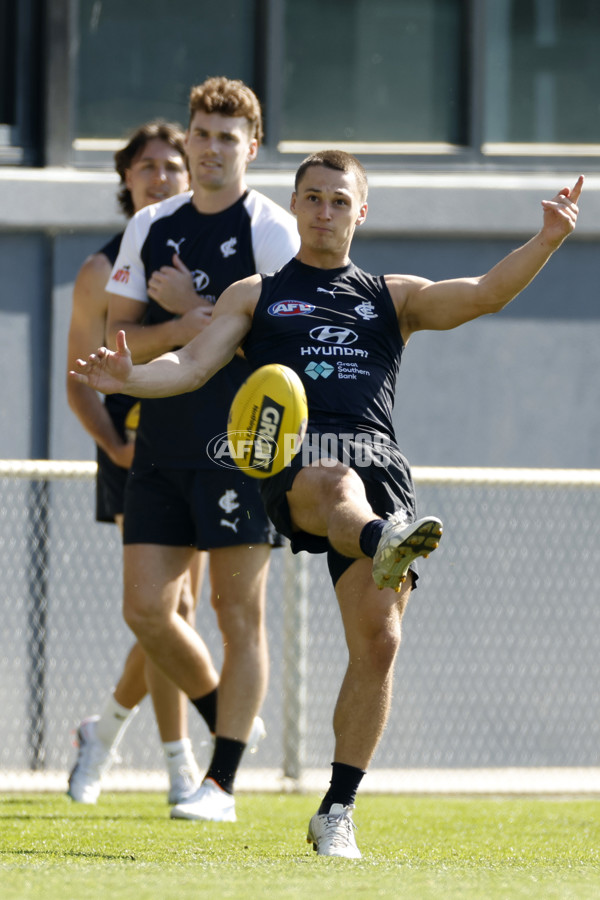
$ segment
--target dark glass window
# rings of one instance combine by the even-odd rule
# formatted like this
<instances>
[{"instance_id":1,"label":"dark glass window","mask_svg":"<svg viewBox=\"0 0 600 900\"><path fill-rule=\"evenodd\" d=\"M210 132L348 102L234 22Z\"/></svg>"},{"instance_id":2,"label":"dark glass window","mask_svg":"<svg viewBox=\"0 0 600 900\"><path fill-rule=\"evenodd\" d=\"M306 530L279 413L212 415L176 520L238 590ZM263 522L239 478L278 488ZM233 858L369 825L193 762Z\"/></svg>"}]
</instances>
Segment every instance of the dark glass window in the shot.
<instances>
[{"instance_id":1,"label":"dark glass window","mask_svg":"<svg viewBox=\"0 0 600 900\"><path fill-rule=\"evenodd\" d=\"M0 83L3 87L0 91L0 126L14 126L16 122L16 57L17 49L15 4L9 0L0 0Z\"/></svg>"},{"instance_id":2,"label":"dark glass window","mask_svg":"<svg viewBox=\"0 0 600 900\"><path fill-rule=\"evenodd\" d=\"M38 0L0 0L0 163L35 163L40 155L40 104L39 100L41 80L40 49L42 41L41 17Z\"/></svg>"},{"instance_id":3,"label":"dark glass window","mask_svg":"<svg viewBox=\"0 0 600 900\"><path fill-rule=\"evenodd\" d=\"M457 0L291 0L285 4L284 82L281 139L284 150L288 141L408 142L461 144L465 142L466 104L465 99L464 62L466 29L464 3Z\"/></svg>"},{"instance_id":4,"label":"dark glass window","mask_svg":"<svg viewBox=\"0 0 600 900\"><path fill-rule=\"evenodd\" d=\"M486 69L484 100L484 140L500 144L600 144L600 55L598 48L600 33L600 4L595 0L487 0L485 16L485 47Z\"/></svg>"},{"instance_id":5,"label":"dark glass window","mask_svg":"<svg viewBox=\"0 0 600 900\"><path fill-rule=\"evenodd\" d=\"M75 126L77 139L108 139L121 137L145 121L159 116L187 125L189 89L210 75L225 75L253 83L254 3L249 0L196 0L192 3L187 0L79 0L79 42Z\"/></svg>"}]
</instances>

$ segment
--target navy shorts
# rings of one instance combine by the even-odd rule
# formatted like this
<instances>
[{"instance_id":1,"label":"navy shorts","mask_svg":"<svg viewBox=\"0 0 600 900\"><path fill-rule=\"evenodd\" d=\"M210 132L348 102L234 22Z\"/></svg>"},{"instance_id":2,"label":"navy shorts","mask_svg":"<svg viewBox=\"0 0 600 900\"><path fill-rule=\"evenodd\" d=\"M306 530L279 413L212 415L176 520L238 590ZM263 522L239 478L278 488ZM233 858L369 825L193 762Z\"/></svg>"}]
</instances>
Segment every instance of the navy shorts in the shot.
<instances>
[{"instance_id":1,"label":"navy shorts","mask_svg":"<svg viewBox=\"0 0 600 900\"><path fill-rule=\"evenodd\" d=\"M209 470L160 468L149 465L140 467L135 463L128 477L125 495L124 544L156 544L162 546L188 546L203 550L246 544L268 543L274 546L281 546L281 539L266 514L256 480L246 478L234 470Z\"/></svg>"},{"instance_id":2,"label":"navy shorts","mask_svg":"<svg viewBox=\"0 0 600 900\"><path fill-rule=\"evenodd\" d=\"M96 521L101 522L107 522L114 523L117 515L122 515L124 511L124 496L128 470L115 464L101 449L97 446L97 461L98 467L96 479Z\"/></svg>"},{"instance_id":3,"label":"navy shorts","mask_svg":"<svg viewBox=\"0 0 600 900\"><path fill-rule=\"evenodd\" d=\"M282 472L261 482L261 494L269 517L278 531L290 539L292 552L297 553L303 550L312 553L327 553L329 569L334 585L342 574L356 560L344 556L332 548L327 538L302 531L293 530L286 493L291 489L297 473L307 464L301 450ZM388 514L404 508L409 523L417 519L415 490L408 462L393 444L384 465L358 465L344 454L341 445L336 457L356 471L362 480L367 498L377 517L386 518ZM414 562L409 569L413 574L413 588L416 587L418 576L417 566ZM318 435L313 427L308 434Z\"/></svg>"}]
</instances>

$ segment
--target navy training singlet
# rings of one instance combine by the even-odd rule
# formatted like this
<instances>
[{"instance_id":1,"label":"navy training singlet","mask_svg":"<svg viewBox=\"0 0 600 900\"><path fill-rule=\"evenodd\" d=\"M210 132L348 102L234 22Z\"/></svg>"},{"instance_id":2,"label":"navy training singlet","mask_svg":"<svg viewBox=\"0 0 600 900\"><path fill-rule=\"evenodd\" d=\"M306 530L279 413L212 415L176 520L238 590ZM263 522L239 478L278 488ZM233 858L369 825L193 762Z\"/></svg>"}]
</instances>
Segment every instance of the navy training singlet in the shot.
<instances>
[{"instance_id":1,"label":"navy training singlet","mask_svg":"<svg viewBox=\"0 0 600 900\"><path fill-rule=\"evenodd\" d=\"M262 292L254 313L252 326L243 346L247 358L254 368L271 363L284 364L296 371L303 381L307 395L310 425L322 431L344 429L352 433L364 432L385 435L395 442L392 415L396 381L404 347L393 302L383 277L364 272L352 263L342 268L325 270L312 267L293 259L278 272L263 277Z\"/></svg>"},{"instance_id":2,"label":"navy training singlet","mask_svg":"<svg viewBox=\"0 0 600 900\"><path fill-rule=\"evenodd\" d=\"M104 396L104 404L118 432L123 439L125 438L125 421L128 411L138 402L136 398L131 397L121 394L112 394ZM123 236L123 231L110 239L97 253L105 256L112 267L116 261Z\"/></svg>"}]
</instances>

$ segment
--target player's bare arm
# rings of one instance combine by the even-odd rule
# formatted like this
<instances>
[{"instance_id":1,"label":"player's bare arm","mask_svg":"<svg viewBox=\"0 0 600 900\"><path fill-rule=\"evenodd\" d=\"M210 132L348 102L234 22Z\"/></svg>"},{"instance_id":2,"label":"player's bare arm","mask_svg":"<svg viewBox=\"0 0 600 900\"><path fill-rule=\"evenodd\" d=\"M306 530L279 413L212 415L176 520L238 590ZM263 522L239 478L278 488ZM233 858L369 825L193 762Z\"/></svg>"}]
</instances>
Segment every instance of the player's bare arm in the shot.
<instances>
[{"instance_id":1,"label":"player's bare arm","mask_svg":"<svg viewBox=\"0 0 600 900\"><path fill-rule=\"evenodd\" d=\"M551 200L542 200L543 222L541 230L525 244L512 252L484 275L437 282L407 276L395 275L385 276L397 310L401 332L405 341L415 331L427 329L444 330L453 328L482 315L498 312L519 294L529 284L575 227L578 213L578 203L584 180L581 175L572 189L564 188Z\"/></svg>"},{"instance_id":2,"label":"player's bare arm","mask_svg":"<svg viewBox=\"0 0 600 900\"><path fill-rule=\"evenodd\" d=\"M260 295L261 285L260 275L253 275L229 287L218 300L210 326L179 351L167 353L143 365L133 365L131 352L128 347L125 332L121 330L116 336L116 352L102 346L86 360L78 359L71 377L104 393L118 392L141 398L171 396L192 391L200 387L231 359L251 327L254 309Z\"/></svg>"},{"instance_id":3,"label":"player's bare arm","mask_svg":"<svg viewBox=\"0 0 600 900\"><path fill-rule=\"evenodd\" d=\"M143 323L148 305L141 301L110 293L107 329L107 341L110 346L115 347L117 333L122 330L126 331L128 346L135 364L147 362L168 351L182 346L203 329L210 319L210 314L200 308L179 318L175 318L162 323L147 325Z\"/></svg>"},{"instance_id":4,"label":"player's bare arm","mask_svg":"<svg viewBox=\"0 0 600 900\"><path fill-rule=\"evenodd\" d=\"M105 288L111 266L103 254L94 254L84 262L79 272L74 286L72 310L68 338L67 361L69 370L77 357L87 355L105 340L105 332L108 297ZM88 387L68 377L66 387L69 406L89 434L115 464L127 468L131 465L133 454L133 443L123 441L99 396Z\"/></svg>"}]
</instances>

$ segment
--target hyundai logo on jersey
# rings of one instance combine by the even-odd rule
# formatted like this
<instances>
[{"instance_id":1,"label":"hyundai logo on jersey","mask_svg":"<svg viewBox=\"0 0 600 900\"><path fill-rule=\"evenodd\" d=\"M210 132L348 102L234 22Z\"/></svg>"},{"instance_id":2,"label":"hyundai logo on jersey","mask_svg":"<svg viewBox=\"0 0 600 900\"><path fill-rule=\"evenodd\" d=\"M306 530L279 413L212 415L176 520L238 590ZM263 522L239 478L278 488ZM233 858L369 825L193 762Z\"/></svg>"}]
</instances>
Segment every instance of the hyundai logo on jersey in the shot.
<instances>
[{"instance_id":1,"label":"hyundai logo on jersey","mask_svg":"<svg viewBox=\"0 0 600 900\"><path fill-rule=\"evenodd\" d=\"M312 304L294 300L282 300L271 304L268 308L268 313L272 316L286 316L307 315L315 311L316 307Z\"/></svg>"},{"instance_id":2,"label":"hyundai logo on jersey","mask_svg":"<svg viewBox=\"0 0 600 900\"><path fill-rule=\"evenodd\" d=\"M196 269L191 273L193 281L194 289L198 293L202 291L209 283L210 279L207 273L200 269Z\"/></svg>"},{"instance_id":3,"label":"hyundai logo on jersey","mask_svg":"<svg viewBox=\"0 0 600 900\"><path fill-rule=\"evenodd\" d=\"M326 325L313 328L310 332L310 337L314 340L330 344L344 345L353 343L358 339L358 335L353 331L343 327Z\"/></svg>"}]
</instances>

